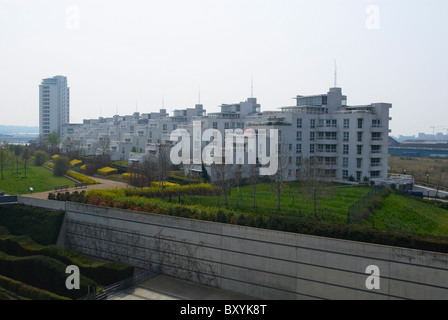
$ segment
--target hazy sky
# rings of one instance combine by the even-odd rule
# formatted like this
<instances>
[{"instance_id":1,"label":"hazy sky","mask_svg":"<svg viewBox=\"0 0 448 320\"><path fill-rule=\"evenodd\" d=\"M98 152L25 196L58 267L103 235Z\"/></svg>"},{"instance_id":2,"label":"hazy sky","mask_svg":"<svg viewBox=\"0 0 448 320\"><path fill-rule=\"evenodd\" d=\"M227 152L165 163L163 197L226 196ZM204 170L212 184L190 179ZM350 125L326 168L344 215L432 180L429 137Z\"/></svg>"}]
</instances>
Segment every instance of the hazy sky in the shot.
<instances>
[{"instance_id":1,"label":"hazy sky","mask_svg":"<svg viewBox=\"0 0 448 320\"><path fill-rule=\"evenodd\" d=\"M293 96L326 93L334 82L334 64L337 60L337 84L348 97L348 105L382 102L392 103L392 135L411 135L421 132L432 133L432 126L448 127L448 41L448 0L420 0L320 0L316 1L282 0L104 0L46 0L0 0L0 124L38 126L38 86L43 78L59 75L67 75L71 94L71 122L80 122L84 119L113 116L117 110L120 115L158 111L164 105L168 112L178 108L195 107L200 89L201 102L209 113L217 111L220 104L244 101L251 93L251 77L254 84L254 94L265 111L294 104Z\"/></svg>"}]
</instances>

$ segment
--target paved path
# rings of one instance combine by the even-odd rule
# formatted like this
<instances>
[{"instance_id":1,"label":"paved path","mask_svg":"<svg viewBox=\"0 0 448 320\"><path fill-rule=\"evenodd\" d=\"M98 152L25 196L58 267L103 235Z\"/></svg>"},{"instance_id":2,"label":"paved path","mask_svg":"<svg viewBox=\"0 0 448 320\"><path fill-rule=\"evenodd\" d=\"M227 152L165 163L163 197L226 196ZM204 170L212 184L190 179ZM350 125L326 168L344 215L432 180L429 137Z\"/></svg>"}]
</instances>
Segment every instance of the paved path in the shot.
<instances>
[{"instance_id":1,"label":"paved path","mask_svg":"<svg viewBox=\"0 0 448 320\"><path fill-rule=\"evenodd\" d=\"M97 189L117 189L128 188L129 186L127 183L113 180L94 177L91 177L100 183L95 185L90 185L86 187L82 188L70 188L66 191L72 192L77 191ZM48 199L48 195L50 192L54 192L54 190L50 190L48 191L30 194L23 194L22 196L41 199Z\"/></svg>"}]
</instances>

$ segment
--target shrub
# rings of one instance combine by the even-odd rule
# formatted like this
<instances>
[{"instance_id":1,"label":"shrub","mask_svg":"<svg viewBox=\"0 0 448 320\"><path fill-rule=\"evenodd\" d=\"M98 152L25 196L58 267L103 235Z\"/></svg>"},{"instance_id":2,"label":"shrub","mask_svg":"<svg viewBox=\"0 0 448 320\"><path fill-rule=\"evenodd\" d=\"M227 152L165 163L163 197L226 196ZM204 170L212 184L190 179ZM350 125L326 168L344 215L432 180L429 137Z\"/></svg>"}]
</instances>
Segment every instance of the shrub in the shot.
<instances>
[{"instance_id":1,"label":"shrub","mask_svg":"<svg viewBox=\"0 0 448 320\"><path fill-rule=\"evenodd\" d=\"M78 181L87 183L90 185L98 184L98 182L97 181L82 174L73 171L69 171L65 174L70 177Z\"/></svg>"},{"instance_id":2,"label":"shrub","mask_svg":"<svg viewBox=\"0 0 448 320\"><path fill-rule=\"evenodd\" d=\"M33 300L69 300L68 298L55 294L51 292L34 287L4 276L0 276L0 287L1 287L21 297L26 298Z\"/></svg>"},{"instance_id":3,"label":"shrub","mask_svg":"<svg viewBox=\"0 0 448 320\"><path fill-rule=\"evenodd\" d=\"M97 171L99 174L106 175L114 174L118 172L118 170L114 168L108 167L104 167L97 170Z\"/></svg>"},{"instance_id":4,"label":"shrub","mask_svg":"<svg viewBox=\"0 0 448 320\"><path fill-rule=\"evenodd\" d=\"M70 162L68 158L64 156L58 156L54 161L54 175L59 176L64 176L66 173L70 168Z\"/></svg>"},{"instance_id":5,"label":"shrub","mask_svg":"<svg viewBox=\"0 0 448 320\"><path fill-rule=\"evenodd\" d=\"M88 293L88 287L95 287L96 283L82 274L80 274L80 290L68 290L65 285L66 277L65 271L67 266L60 261L44 256L39 255L24 257L16 257L0 252L0 274L13 279L38 288L49 291L61 296L73 298L77 298Z\"/></svg>"},{"instance_id":6,"label":"shrub","mask_svg":"<svg viewBox=\"0 0 448 320\"><path fill-rule=\"evenodd\" d=\"M41 166L46 162L48 158L48 154L46 152L39 150L35 152L34 159L34 165L37 166Z\"/></svg>"},{"instance_id":7,"label":"shrub","mask_svg":"<svg viewBox=\"0 0 448 320\"><path fill-rule=\"evenodd\" d=\"M53 211L46 209L19 204L9 207L0 207L0 225L1 225L8 229L11 234L15 234L28 235L36 242L43 245L47 245L56 243L65 213L64 211Z\"/></svg>"},{"instance_id":8,"label":"shrub","mask_svg":"<svg viewBox=\"0 0 448 320\"><path fill-rule=\"evenodd\" d=\"M55 245L43 246L36 243L28 236L0 236L0 251L12 256L17 256L21 257L41 255L55 259L67 265L75 265L79 267L82 274L100 284L105 285L109 285L132 276L134 271L133 266L117 262L94 262L84 256L78 252L60 247Z\"/></svg>"},{"instance_id":9,"label":"shrub","mask_svg":"<svg viewBox=\"0 0 448 320\"><path fill-rule=\"evenodd\" d=\"M71 168L72 167L76 166L82 163L82 161L80 160L74 159L70 161Z\"/></svg>"}]
</instances>

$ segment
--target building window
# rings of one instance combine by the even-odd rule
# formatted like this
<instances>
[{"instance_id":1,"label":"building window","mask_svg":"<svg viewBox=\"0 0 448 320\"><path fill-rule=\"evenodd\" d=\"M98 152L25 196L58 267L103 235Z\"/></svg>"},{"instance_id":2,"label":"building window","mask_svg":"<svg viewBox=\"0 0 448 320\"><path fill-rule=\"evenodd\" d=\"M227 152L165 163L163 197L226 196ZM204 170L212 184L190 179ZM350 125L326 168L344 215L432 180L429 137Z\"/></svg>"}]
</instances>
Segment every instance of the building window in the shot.
<instances>
[{"instance_id":1,"label":"building window","mask_svg":"<svg viewBox=\"0 0 448 320\"><path fill-rule=\"evenodd\" d=\"M362 158L357 158L357 168L362 168Z\"/></svg>"},{"instance_id":2,"label":"building window","mask_svg":"<svg viewBox=\"0 0 448 320\"><path fill-rule=\"evenodd\" d=\"M297 120L297 128L302 128L302 120L303 119L299 118Z\"/></svg>"},{"instance_id":3,"label":"building window","mask_svg":"<svg viewBox=\"0 0 448 320\"><path fill-rule=\"evenodd\" d=\"M348 158L347 157L343 157L343 167L348 167L349 161L348 163Z\"/></svg>"},{"instance_id":4,"label":"building window","mask_svg":"<svg viewBox=\"0 0 448 320\"><path fill-rule=\"evenodd\" d=\"M310 119L310 126L311 128L315 128L316 126L316 120L314 119Z\"/></svg>"},{"instance_id":5,"label":"building window","mask_svg":"<svg viewBox=\"0 0 448 320\"><path fill-rule=\"evenodd\" d=\"M349 132L344 132L343 137L343 141L347 141L345 142L349 141Z\"/></svg>"},{"instance_id":6,"label":"building window","mask_svg":"<svg viewBox=\"0 0 448 320\"><path fill-rule=\"evenodd\" d=\"M348 170L343 170L342 173L342 179L344 180L348 180Z\"/></svg>"},{"instance_id":7,"label":"building window","mask_svg":"<svg viewBox=\"0 0 448 320\"><path fill-rule=\"evenodd\" d=\"M381 153L381 146L379 145L372 145L371 148L371 152L372 154L376 154Z\"/></svg>"},{"instance_id":8,"label":"building window","mask_svg":"<svg viewBox=\"0 0 448 320\"><path fill-rule=\"evenodd\" d=\"M218 123L217 122L213 122L213 129L218 129Z\"/></svg>"},{"instance_id":9,"label":"building window","mask_svg":"<svg viewBox=\"0 0 448 320\"><path fill-rule=\"evenodd\" d=\"M372 132L372 141L378 141L382 140L381 133L382 132Z\"/></svg>"},{"instance_id":10,"label":"building window","mask_svg":"<svg viewBox=\"0 0 448 320\"><path fill-rule=\"evenodd\" d=\"M350 126L350 120L348 119L344 119L344 129L348 129Z\"/></svg>"},{"instance_id":11,"label":"building window","mask_svg":"<svg viewBox=\"0 0 448 320\"><path fill-rule=\"evenodd\" d=\"M296 135L297 141L301 141L302 139L302 132L300 131L298 131Z\"/></svg>"},{"instance_id":12,"label":"building window","mask_svg":"<svg viewBox=\"0 0 448 320\"><path fill-rule=\"evenodd\" d=\"M377 166L381 166L381 158L372 158L371 161L371 165L372 167Z\"/></svg>"},{"instance_id":13,"label":"building window","mask_svg":"<svg viewBox=\"0 0 448 320\"><path fill-rule=\"evenodd\" d=\"M314 153L315 151L315 145L314 144L310 144L310 153Z\"/></svg>"},{"instance_id":14,"label":"building window","mask_svg":"<svg viewBox=\"0 0 448 320\"><path fill-rule=\"evenodd\" d=\"M315 132L310 132L310 140L313 141L315 140Z\"/></svg>"},{"instance_id":15,"label":"building window","mask_svg":"<svg viewBox=\"0 0 448 320\"><path fill-rule=\"evenodd\" d=\"M381 171L371 171L371 178L375 178L380 177L380 175Z\"/></svg>"},{"instance_id":16,"label":"building window","mask_svg":"<svg viewBox=\"0 0 448 320\"><path fill-rule=\"evenodd\" d=\"M357 171L356 174L356 179L357 181L361 181L362 172L361 171Z\"/></svg>"},{"instance_id":17,"label":"building window","mask_svg":"<svg viewBox=\"0 0 448 320\"><path fill-rule=\"evenodd\" d=\"M301 144L297 144L296 147L296 153L302 153L302 145Z\"/></svg>"},{"instance_id":18,"label":"building window","mask_svg":"<svg viewBox=\"0 0 448 320\"><path fill-rule=\"evenodd\" d=\"M364 145L357 145L357 154L360 155L362 154L363 146Z\"/></svg>"},{"instance_id":19,"label":"building window","mask_svg":"<svg viewBox=\"0 0 448 320\"><path fill-rule=\"evenodd\" d=\"M378 119L373 119L372 122L372 126L373 128L377 128L381 127L381 121Z\"/></svg>"},{"instance_id":20,"label":"building window","mask_svg":"<svg viewBox=\"0 0 448 320\"><path fill-rule=\"evenodd\" d=\"M362 142L363 136L363 132L358 132L357 135L357 140L358 142Z\"/></svg>"},{"instance_id":21,"label":"building window","mask_svg":"<svg viewBox=\"0 0 448 320\"><path fill-rule=\"evenodd\" d=\"M349 145L345 145L347 144L343 145L343 154L349 154Z\"/></svg>"},{"instance_id":22,"label":"building window","mask_svg":"<svg viewBox=\"0 0 448 320\"><path fill-rule=\"evenodd\" d=\"M230 127L228 122L225 122L224 127L225 129L229 129Z\"/></svg>"},{"instance_id":23,"label":"building window","mask_svg":"<svg viewBox=\"0 0 448 320\"><path fill-rule=\"evenodd\" d=\"M363 125L363 119L361 118L359 119L358 120L358 129L362 129Z\"/></svg>"}]
</instances>

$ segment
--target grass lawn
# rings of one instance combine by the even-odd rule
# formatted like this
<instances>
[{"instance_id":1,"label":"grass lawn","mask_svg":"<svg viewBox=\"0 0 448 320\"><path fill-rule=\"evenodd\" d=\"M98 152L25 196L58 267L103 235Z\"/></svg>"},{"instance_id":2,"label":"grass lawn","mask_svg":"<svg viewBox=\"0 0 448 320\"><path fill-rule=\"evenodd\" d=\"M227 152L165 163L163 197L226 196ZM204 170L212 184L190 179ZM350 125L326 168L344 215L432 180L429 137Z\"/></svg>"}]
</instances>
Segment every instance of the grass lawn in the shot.
<instances>
[{"instance_id":1,"label":"grass lawn","mask_svg":"<svg viewBox=\"0 0 448 320\"><path fill-rule=\"evenodd\" d=\"M437 236L448 236L448 211L420 201L412 198L397 194L391 194L384 199L380 208L376 210L373 216L376 227L391 230L398 230L429 234Z\"/></svg>"},{"instance_id":2,"label":"grass lawn","mask_svg":"<svg viewBox=\"0 0 448 320\"><path fill-rule=\"evenodd\" d=\"M280 213L284 215L308 217L313 217L313 206L311 201L303 197L297 183L290 183L284 187L281 197L281 211L277 212L277 197L273 185L269 183L266 183L257 185L256 196L255 200L256 204L256 208L254 210L254 202L251 189L247 186L232 189L231 194L228 198L229 209L241 212L250 212L265 215ZM348 208L356 201L371 189L367 187L341 186L335 186L323 199L319 200L318 207L318 217L323 220L346 223ZM204 206L225 207L225 201L223 196L208 197L204 196L195 196L191 197L185 196L184 204L198 204Z\"/></svg>"},{"instance_id":3,"label":"grass lawn","mask_svg":"<svg viewBox=\"0 0 448 320\"><path fill-rule=\"evenodd\" d=\"M35 190L32 192L40 192L53 190L54 186L61 185L67 185L70 187L74 187L74 182L63 177L57 177L53 175L53 172L43 167L37 167L31 164L27 169L27 176L25 176L23 168L19 168L19 174L9 170L4 173L4 179L0 181L0 190L4 191L5 193L14 195L29 194L30 192L29 188L31 187Z\"/></svg>"},{"instance_id":4,"label":"grass lawn","mask_svg":"<svg viewBox=\"0 0 448 320\"><path fill-rule=\"evenodd\" d=\"M448 159L420 157L391 156L388 161L390 168L389 173L403 173L406 169L406 174L410 174L414 176L417 181L426 182L428 179L428 182L437 185L448 187ZM427 177L428 172L429 176Z\"/></svg>"}]
</instances>

